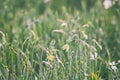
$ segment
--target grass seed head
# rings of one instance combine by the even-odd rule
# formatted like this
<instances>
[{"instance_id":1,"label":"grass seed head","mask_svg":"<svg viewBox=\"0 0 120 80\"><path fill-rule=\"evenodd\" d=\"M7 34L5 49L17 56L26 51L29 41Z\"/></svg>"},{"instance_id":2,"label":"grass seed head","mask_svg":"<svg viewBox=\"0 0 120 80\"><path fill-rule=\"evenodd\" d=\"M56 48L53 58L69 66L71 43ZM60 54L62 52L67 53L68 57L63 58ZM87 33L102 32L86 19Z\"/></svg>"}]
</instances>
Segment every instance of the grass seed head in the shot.
<instances>
[{"instance_id":1,"label":"grass seed head","mask_svg":"<svg viewBox=\"0 0 120 80\"><path fill-rule=\"evenodd\" d=\"M88 39L87 33L86 35L84 31L81 31L82 36L83 38Z\"/></svg>"},{"instance_id":2,"label":"grass seed head","mask_svg":"<svg viewBox=\"0 0 120 80\"><path fill-rule=\"evenodd\" d=\"M99 55L95 52L96 53L90 53L90 60L96 60L98 56Z\"/></svg>"},{"instance_id":3,"label":"grass seed head","mask_svg":"<svg viewBox=\"0 0 120 80\"><path fill-rule=\"evenodd\" d=\"M1 37L0 42L0 47L6 44L6 40L5 35L1 30L0 33L0 39Z\"/></svg>"},{"instance_id":4,"label":"grass seed head","mask_svg":"<svg viewBox=\"0 0 120 80\"><path fill-rule=\"evenodd\" d=\"M61 48L67 52L69 51L69 46L70 45L66 44Z\"/></svg>"},{"instance_id":5,"label":"grass seed head","mask_svg":"<svg viewBox=\"0 0 120 80\"><path fill-rule=\"evenodd\" d=\"M47 55L47 59L51 61L55 59L55 56L51 55Z\"/></svg>"},{"instance_id":6,"label":"grass seed head","mask_svg":"<svg viewBox=\"0 0 120 80\"><path fill-rule=\"evenodd\" d=\"M53 33L60 33L65 34L65 32L61 29L57 30L53 30Z\"/></svg>"}]
</instances>

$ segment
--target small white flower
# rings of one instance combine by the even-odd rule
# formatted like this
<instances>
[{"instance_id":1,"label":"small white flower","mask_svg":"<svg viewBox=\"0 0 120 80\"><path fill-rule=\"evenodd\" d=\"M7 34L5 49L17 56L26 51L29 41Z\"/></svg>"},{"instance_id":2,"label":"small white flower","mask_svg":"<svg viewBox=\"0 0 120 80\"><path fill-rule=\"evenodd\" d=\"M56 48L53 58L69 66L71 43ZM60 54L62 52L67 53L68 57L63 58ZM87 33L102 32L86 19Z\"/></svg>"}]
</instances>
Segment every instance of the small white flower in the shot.
<instances>
[{"instance_id":1,"label":"small white flower","mask_svg":"<svg viewBox=\"0 0 120 80\"><path fill-rule=\"evenodd\" d=\"M112 64L113 63L109 62L109 65L112 66Z\"/></svg>"},{"instance_id":2,"label":"small white flower","mask_svg":"<svg viewBox=\"0 0 120 80\"><path fill-rule=\"evenodd\" d=\"M111 0L104 0L103 4L105 9L107 9L111 7L112 5L112 4Z\"/></svg>"},{"instance_id":3,"label":"small white flower","mask_svg":"<svg viewBox=\"0 0 120 80\"><path fill-rule=\"evenodd\" d=\"M117 67L115 66L111 66L112 71L113 70L117 70Z\"/></svg>"},{"instance_id":4,"label":"small white flower","mask_svg":"<svg viewBox=\"0 0 120 80\"><path fill-rule=\"evenodd\" d=\"M114 66L115 65L115 61L111 62L109 62L110 67L111 66Z\"/></svg>"},{"instance_id":5,"label":"small white flower","mask_svg":"<svg viewBox=\"0 0 120 80\"><path fill-rule=\"evenodd\" d=\"M120 60L118 60L118 65L120 62Z\"/></svg>"}]
</instances>

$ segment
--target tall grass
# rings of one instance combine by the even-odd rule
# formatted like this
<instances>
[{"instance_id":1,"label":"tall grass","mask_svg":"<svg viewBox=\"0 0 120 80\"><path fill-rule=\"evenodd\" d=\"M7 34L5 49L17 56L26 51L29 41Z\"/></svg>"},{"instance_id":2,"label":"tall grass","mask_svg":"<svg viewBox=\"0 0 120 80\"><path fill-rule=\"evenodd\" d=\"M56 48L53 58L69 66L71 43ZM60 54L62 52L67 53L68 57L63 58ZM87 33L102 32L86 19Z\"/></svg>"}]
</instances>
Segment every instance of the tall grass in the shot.
<instances>
[{"instance_id":1,"label":"tall grass","mask_svg":"<svg viewBox=\"0 0 120 80\"><path fill-rule=\"evenodd\" d=\"M9 8L10 5L6 6L4 6L5 10L0 10L3 11L0 18L1 23L0 30L0 80L115 80L119 80L120 78L119 76L120 72L119 66L120 62L119 57L119 44L117 47L111 48L113 47L108 45L113 44L114 44L117 38L118 43L120 39L115 37L120 34L117 32L115 34L111 33L117 31L118 31L119 22L115 14L109 14L109 10L104 10L101 6L99 1L97 2L94 8L87 12L86 10L81 12L77 11L79 10L74 10L73 14L68 12L66 7L62 7L61 14L52 11L48 6L44 13L45 14L38 15L38 13L35 9L27 5L27 6L24 5L25 9L13 9L12 6ZM107 38L111 38L112 37L114 42L108 43L112 40ZM114 29L110 32L109 34L109 29ZM112 27L117 26L114 28L109 28L109 26ZM110 49L116 50L118 51L113 51ZM10 8L13 11L9 11ZM118 54L116 54L112 52L116 52ZM7 11L9 13L4 13ZM26 8L30 7L29 9ZM102 11L100 12L97 11ZM117 55L118 57L115 56Z\"/></svg>"}]
</instances>

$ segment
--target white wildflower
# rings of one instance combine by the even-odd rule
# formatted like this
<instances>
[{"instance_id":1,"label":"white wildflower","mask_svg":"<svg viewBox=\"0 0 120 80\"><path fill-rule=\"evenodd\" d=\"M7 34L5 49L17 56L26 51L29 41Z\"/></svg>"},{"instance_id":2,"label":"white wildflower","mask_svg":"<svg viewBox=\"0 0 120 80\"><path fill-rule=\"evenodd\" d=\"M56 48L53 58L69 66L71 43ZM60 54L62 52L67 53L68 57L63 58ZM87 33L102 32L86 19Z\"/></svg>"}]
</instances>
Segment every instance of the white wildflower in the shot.
<instances>
[{"instance_id":1,"label":"white wildflower","mask_svg":"<svg viewBox=\"0 0 120 80\"><path fill-rule=\"evenodd\" d=\"M115 61L111 62L109 62L110 67L111 66L114 66L115 65Z\"/></svg>"},{"instance_id":2,"label":"white wildflower","mask_svg":"<svg viewBox=\"0 0 120 80\"><path fill-rule=\"evenodd\" d=\"M118 60L118 65L120 62L120 60Z\"/></svg>"},{"instance_id":3,"label":"white wildflower","mask_svg":"<svg viewBox=\"0 0 120 80\"><path fill-rule=\"evenodd\" d=\"M118 64L114 62L116 61L111 61L113 62L109 62L109 65L111 69L112 70L116 71L117 69L116 65Z\"/></svg>"},{"instance_id":4,"label":"white wildflower","mask_svg":"<svg viewBox=\"0 0 120 80\"><path fill-rule=\"evenodd\" d=\"M112 7L112 1L110 0L104 0L103 4L105 9L107 9L111 7Z\"/></svg>"},{"instance_id":5,"label":"white wildflower","mask_svg":"<svg viewBox=\"0 0 120 80\"><path fill-rule=\"evenodd\" d=\"M117 70L117 67L115 66L111 66L112 71L113 70Z\"/></svg>"}]
</instances>

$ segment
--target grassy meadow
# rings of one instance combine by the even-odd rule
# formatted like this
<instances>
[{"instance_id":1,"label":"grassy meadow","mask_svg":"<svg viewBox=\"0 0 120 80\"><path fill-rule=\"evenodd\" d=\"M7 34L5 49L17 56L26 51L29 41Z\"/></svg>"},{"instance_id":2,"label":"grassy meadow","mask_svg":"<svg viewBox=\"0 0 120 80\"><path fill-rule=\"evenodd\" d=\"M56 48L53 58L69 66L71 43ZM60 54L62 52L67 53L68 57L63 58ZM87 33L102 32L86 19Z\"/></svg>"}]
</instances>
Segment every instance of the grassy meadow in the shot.
<instances>
[{"instance_id":1,"label":"grassy meadow","mask_svg":"<svg viewBox=\"0 0 120 80\"><path fill-rule=\"evenodd\" d=\"M0 80L120 80L120 3L112 1L114 3L109 9L105 9L103 5L103 0L79 0L73 1L75 0L36 0L0 0Z\"/></svg>"}]
</instances>

